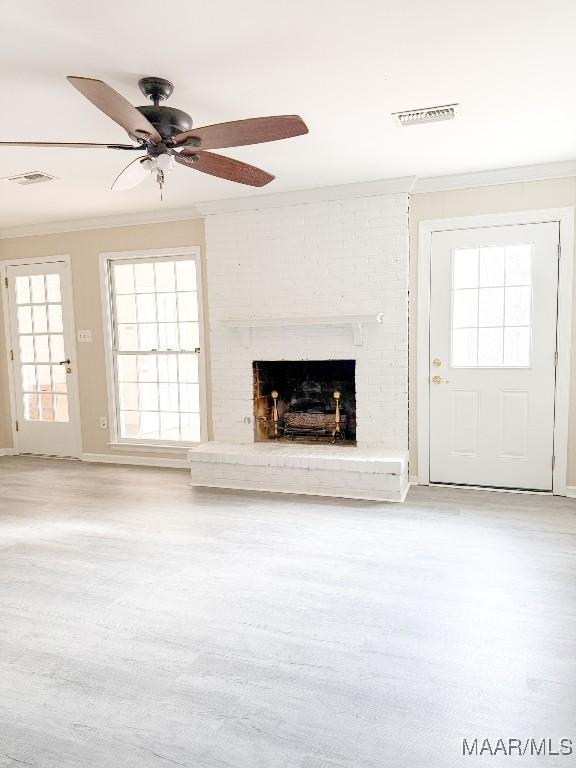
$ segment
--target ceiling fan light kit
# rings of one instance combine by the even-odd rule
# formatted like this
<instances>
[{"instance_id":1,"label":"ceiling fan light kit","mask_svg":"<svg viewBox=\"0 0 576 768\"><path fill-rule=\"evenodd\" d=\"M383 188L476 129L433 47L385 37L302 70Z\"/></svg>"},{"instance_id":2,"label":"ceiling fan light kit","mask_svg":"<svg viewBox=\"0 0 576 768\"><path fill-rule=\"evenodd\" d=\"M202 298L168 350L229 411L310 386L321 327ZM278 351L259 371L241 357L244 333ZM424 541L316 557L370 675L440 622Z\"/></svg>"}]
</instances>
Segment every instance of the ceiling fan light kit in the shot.
<instances>
[{"instance_id":1,"label":"ceiling fan light kit","mask_svg":"<svg viewBox=\"0 0 576 768\"><path fill-rule=\"evenodd\" d=\"M131 161L116 178L112 186L115 191L133 188L152 175L160 186L161 196L166 173L173 170L178 164L213 176L251 186L260 187L272 182L274 176L252 165L206 150L250 145L290 138L308 133L308 128L298 115L288 115L254 118L194 128L192 118L184 111L161 104L173 94L174 86L170 81L159 77L144 77L138 83L141 92L153 102L136 108L120 94L101 80L68 75L68 81L95 106L122 127L136 144L119 144L52 142L0 142L0 146L91 148L104 148L122 151L145 151L146 155Z\"/></svg>"}]
</instances>

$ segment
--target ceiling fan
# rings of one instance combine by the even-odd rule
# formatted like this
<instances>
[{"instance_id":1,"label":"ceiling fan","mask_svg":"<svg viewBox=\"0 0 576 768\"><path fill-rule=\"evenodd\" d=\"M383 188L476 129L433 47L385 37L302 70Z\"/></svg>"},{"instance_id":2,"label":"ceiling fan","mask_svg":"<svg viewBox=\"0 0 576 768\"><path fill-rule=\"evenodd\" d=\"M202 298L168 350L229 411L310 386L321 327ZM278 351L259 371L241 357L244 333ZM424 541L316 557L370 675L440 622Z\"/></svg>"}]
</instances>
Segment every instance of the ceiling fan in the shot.
<instances>
[{"instance_id":1,"label":"ceiling fan","mask_svg":"<svg viewBox=\"0 0 576 768\"><path fill-rule=\"evenodd\" d=\"M101 80L83 77L68 76L68 81L94 105L125 129L129 136L136 144L69 143L49 142L0 142L0 146L91 148L104 148L129 151L145 151L145 157L139 156L125 167L115 180L111 189L120 190L132 188L152 175L160 186L161 194L166 174L177 164L228 180L256 187L264 186L273 180L274 176L249 164L207 150L255 144L289 138L308 133L308 127L298 115L262 117L216 124L192 129L192 118L182 110L159 104L171 96L174 88L173 84L164 78L148 77L140 79L138 84L142 93L152 101L152 105L135 107L113 88Z\"/></svg>"}]
</instances>

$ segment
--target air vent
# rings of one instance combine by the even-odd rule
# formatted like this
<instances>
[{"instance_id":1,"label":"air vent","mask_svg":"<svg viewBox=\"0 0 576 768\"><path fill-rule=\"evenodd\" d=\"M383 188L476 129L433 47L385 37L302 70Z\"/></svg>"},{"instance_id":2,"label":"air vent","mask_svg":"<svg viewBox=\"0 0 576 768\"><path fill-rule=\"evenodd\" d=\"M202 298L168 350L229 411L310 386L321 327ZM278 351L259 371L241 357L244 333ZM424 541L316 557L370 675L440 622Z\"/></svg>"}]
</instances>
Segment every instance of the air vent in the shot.
<instances>
[{"instance_id":1,"label":"air vent","mask_svg":"<svg viewBox=\"0 0 576 768\"><path fill-rule=\"evenodd\" d=\"M444 121L452 119L456 116L459 108L459 103L404 111L391 114L396 122L404 127L426 123Z\"/></svg>"},{"instance_id":2,"label":"air vent","mask_svg":"<svg viewBox=\"0 0 576 768\"><path fill-rule=\"evenodd\" d=\"M21 185L29 185L52 181L57 177L38 171L33 171L26 173L10 177L6 177L1 180L7 181Z\"/></svg>"}]
</instances>

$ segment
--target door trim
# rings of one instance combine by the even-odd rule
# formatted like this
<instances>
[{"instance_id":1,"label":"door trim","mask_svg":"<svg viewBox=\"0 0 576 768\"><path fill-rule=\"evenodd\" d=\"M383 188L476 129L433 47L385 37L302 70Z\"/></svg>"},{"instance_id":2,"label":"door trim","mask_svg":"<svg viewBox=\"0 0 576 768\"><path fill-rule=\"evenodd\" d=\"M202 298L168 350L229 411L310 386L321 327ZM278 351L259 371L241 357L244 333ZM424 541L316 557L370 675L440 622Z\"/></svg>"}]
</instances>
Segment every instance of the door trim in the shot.
<instances>
[{"instance_id":1,"label":"door trim","mask_svg":"<svg viewBox=\"0 0 576 768\"><path fill-rule=\"evenodd\" d=\"M15 425L17 411L14 376L15 370L10 357L10 351L12 343L11 330L6 282L9 267L18 267L56 263L66 263L70 284L70 296L72 304L71 321L72 325L71 334L76 346L76 330L71 259L69 255L55 255L44 257L8 259L0 263L0 275L2 290L2 298L5 343L6 347L6 365L8 374L10 415L13 452L16 455L20 453L19 434L16 430ZM79 396L79 378L77 349L75 347L77 374L71 391L72 397L69 398L69 411L74 423L74 450L73 457L80 458L82 451L82 447Z\"/></svg>"},{"instance_id":2,"label":"door trim","mask_svg":"<svg viewBox=\"0 0 576 768\"><path fill-rule=\"evenodd\" d=\"M559 224L560 238L557 327L557 358L555 397L553 495L567 496L567 462L568 456L571 358L574 244L574 207L556 208L420 221L419 231L416 354L416 380L418 485L429 485L430 436L429 423L430 412L429 393L430 324L430 291L432 234L436 232L498 226L546 223L555 222Z\"/></svg>"}]
</instances>

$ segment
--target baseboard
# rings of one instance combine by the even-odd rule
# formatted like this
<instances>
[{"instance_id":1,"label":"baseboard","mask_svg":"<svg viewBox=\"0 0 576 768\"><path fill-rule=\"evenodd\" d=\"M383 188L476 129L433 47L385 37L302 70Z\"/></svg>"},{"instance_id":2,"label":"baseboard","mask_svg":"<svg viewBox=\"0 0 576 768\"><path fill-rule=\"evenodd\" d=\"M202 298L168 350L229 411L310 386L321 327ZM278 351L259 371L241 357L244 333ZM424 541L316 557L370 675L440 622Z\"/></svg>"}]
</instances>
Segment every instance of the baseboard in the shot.
<instances>
[{"instance_id":1,"label":"baseboard","mask_svg":"<svg viewBox=\"0 0 576 768\"><path fill-rule=\"evenodd\" d=\"M16 454L16 453L15 449L11 448L0 448L0 456L11 456Z\"/></svg>"},{"instance_id":2,"label":"baseboard","mask_svg":"<svg viewBox=\"0 0 576 768\"><path fill-rule=\"evenodd\" d=\"M419 484L418 481L418 477L413 475L409 477L409 485L412 486L416 486Z\"/></svg>"},{"instance_id":3,"label":"baseboard","mask_svg":"<svg viewBox=\"0 0 576 768\"><path fill-rule=\"evenodd\" d=\"M576 498L576 486L567 486L565 496L569 498Z\"/></svg>"},{"instance_id":4,"label":"baseboard","mask_svg":"<svg viewBox=\"0 0 576 768\"><path fill-rule=\"evenodd\" d=\"M106 463L122 465L129 465L184 469L189 469L191 464L185 459L181 459L158 457L129 456L123 455L118 456L111 454L100 454L84 453L79 457L82 461L94 463Z\"/></svg>"}]
</instances>

